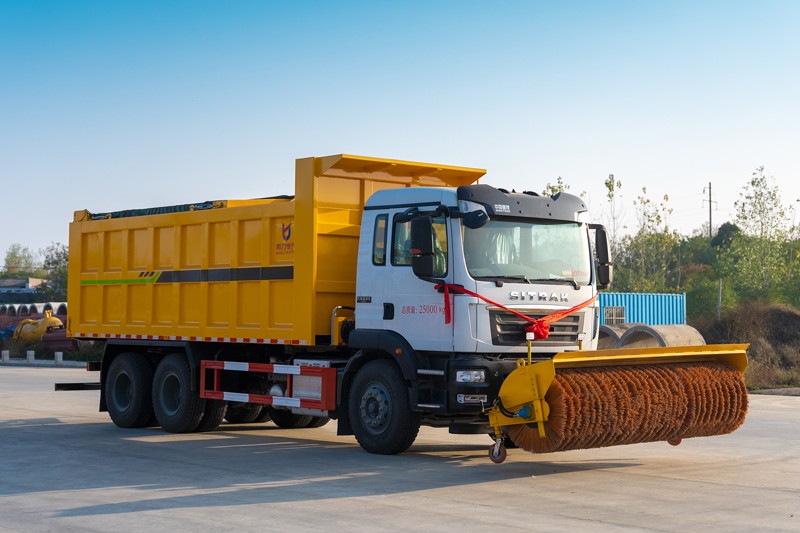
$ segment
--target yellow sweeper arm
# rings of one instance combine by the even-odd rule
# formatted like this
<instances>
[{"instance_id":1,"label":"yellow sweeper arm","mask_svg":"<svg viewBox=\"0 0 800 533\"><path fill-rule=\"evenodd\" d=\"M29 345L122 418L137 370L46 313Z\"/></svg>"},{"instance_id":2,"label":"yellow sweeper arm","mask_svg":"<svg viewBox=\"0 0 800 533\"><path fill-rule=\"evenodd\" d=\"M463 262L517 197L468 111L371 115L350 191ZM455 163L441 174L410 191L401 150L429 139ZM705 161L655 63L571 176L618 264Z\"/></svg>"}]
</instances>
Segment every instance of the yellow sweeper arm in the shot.
<instances>
[{"instance_id":1,"label":"yellow sweeper arm","mask_svg":"<svg viewBox=\"0 0 800 533\"><path fill-rule=\"evenodd\" d=\"M501 440L507 435L521 448L534 452L545 452L665 440L675 444L685 437L716 435L732 432L743 422L747 406L747 395L742 376L747 365L746 345L707 345L695 346L558 353L552 360L531 363L520 360L517 367L502 384L496 402L487 412L497 442L489 451L493 461L500 462L506 457Z\"/></svg>"}]
</instances>

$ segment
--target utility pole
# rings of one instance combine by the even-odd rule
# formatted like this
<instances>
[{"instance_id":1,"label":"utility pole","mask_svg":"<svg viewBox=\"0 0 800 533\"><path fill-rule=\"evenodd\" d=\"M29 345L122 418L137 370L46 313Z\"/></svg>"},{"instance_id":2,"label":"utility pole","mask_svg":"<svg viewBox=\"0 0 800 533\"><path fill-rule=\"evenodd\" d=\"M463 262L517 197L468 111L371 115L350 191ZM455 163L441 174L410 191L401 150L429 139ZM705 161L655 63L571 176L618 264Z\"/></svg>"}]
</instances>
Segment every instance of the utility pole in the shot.
<instances>
[{"instance_id":1,"label":"utility pole","mask_svg":"<svg viewBox=\"0 0 800 533\"><path fill-rule=\"evenodd\" d=\"M711 182L709 182L708 186L708 190L709 200L708 198L709 206L709 240L713 239L712 238L712 206L711 201L712 203L711 197L712 199L711 188Z\"/></svg>"},{"instance_id":2,"label":"utility pole","mask_svg":"<svg viewBox=\"0 0 800 533\"><path fill-rule=\"evenodd\" d=\"M712 200L712 193L711 195L712 185L710 181L707 188L704 188L703 192L708 192L708 200L703 199L704 204L707 201L709 206L708 232L708 236L710 241L712 238L712 203L717 203Z\"/></svg>"},{"instance_id":3,"label":"utility pole","mask_svg":"<svg viewBox=\"0 0 800 533\"><path fill-rule=\"evenodd\" d=\"M713 238L712 229L712 203L717 203L712 200L712 185L710 181L706 189L705 187L703 192L705 193L707 188L708 195L708 199L703 200L704 204L707 200L709 206L708 225L708 237L710 242ZM719 321L721 316L722 286L722 281L721 277L718 281L717 308L717 321Z\"/></svg>"}]
</instances>

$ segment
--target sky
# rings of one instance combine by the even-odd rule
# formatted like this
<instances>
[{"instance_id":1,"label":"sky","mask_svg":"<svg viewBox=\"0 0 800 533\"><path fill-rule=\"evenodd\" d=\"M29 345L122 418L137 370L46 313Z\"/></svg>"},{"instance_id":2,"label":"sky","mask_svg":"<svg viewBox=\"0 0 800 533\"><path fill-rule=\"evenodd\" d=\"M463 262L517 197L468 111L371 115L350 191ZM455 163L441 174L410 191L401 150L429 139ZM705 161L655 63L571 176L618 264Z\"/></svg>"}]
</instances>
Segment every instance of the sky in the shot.
<instances>
[{"instance_id":1,"label":"sky","mask_svg":"<svg viewBox=\"0 0 800 533\"><path fill-rule=\"evenodd\" d=\"M68 226L75 210L103 211L293 193L294 159L343 153L485 168L484 183L516 190L541 190L561 177L573 193L585 193L594 221L607 220L609 208L603 183L611 173L622 183L618 203L630 228L636 227L635 201L644 187L653 202L669 195L669 227L688 235L709 221L707 184L712 183L712 225L734 219L733 205L754 170L763 165L790 206L800 197L800 2L678 1L344 1L90 1L0 0L0 218L0 261L13 242L38 251L53 242L68 243Z\"/></svg>"}]
</instances>

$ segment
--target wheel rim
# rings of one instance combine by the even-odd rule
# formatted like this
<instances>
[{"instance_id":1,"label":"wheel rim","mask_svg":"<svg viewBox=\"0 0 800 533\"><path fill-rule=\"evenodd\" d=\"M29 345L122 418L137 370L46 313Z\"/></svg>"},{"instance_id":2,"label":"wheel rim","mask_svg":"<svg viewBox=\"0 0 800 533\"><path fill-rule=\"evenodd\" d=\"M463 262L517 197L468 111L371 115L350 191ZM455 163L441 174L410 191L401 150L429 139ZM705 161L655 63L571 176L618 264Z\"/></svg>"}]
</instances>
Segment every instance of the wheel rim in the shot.
<instances>
[{"instance_id":1,"label":"wheel rim","mask_svg":"<svg viewBox=\"0 0 800 533\"><path fill-rule=\"evenodd\" d=\"M123 412L129 409L132 403L133 391L132 382L129 375L127 373L121 372L115 378L113 384L113 389L112 400L117 411Z\"/></svg>"},{"instance_id":2,"label":"wheel rim","mask_svg":"<svg viewBox=\"0 0 800 533\"><path fill-rule=\"evenodd\" d=\"M365 429L372 434L379 434L386 430L389 424L392 413L388 391L382 383L372 382L367 386L362 395L360 405L361 420L363 421Z\"/></svg>"},{"instance_id":3,"label":"wheel rim","mask_svg":"<svg viewBox=\"0 0 800 533\"><path fill-rule=\"evenodd\" d=\"M162 382L161 393L161 405L163 410L166 414L171 416L176 414L180 407L181 403L181 386L179 377L173 373L169 373L164 378Z\"/></svg>"}]
</instances>

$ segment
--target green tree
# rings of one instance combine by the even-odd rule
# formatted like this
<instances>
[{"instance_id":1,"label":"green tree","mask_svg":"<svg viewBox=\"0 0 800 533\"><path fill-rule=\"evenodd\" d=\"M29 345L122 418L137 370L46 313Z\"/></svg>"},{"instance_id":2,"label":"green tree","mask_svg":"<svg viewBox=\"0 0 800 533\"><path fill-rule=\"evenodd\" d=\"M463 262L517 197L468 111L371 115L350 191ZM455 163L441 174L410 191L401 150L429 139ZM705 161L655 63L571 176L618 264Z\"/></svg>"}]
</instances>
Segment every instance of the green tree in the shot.
<instances>
[{"instance_id":1,"label":"green tree","mask_svg":"<svg viewBox=\"0 0 800 533\"><path fill-rule=\"evenodd\" d=\"M692 236L682 238L680 245L680 261L682 265L689 265L694 264L712 267L716 266L716 253L714 248L708 240L707 234L697 234Z\"/></svg>"},{"instance_id":2,"label":"green tree","mask_svg":"<svg viewBox=\"0 0 800 533\"><path fill-rule=\"evenodd\" d=\"M697 233L690 237L682 238L679 249L679 271L678 289L686 293L687 315L691 318L696 318L707 315L715 316L718 302L719 288L717 269L717 250L709 240L706 225L706 231ZM723 286L723 300L727 303L731 302L732 289Z\"/></svg>"},{"instance_id":3,"label":"green tree","mask_svg":"<svg viewBox=\"0 0 800 533\"><path fill-rule=\"evenodd\" d=\"M67 301L68 259L68 247L60 243L51 243L48 247L43 250L44 261L43 265L47 278L38 289L39 296L46 301Z\"/></svg>"},{"instance_id":4,"label":"green tree","mask_svg":"<svg viewBox=\"0 0 800 533\"><path fill-rule=\"evenodd\" d=\"M735 235L741 233L741 231L734 223L726 222L721 225L711 241L711 245L716 248L719 249L723 248L728 245Z\"/></svg>"},{"instance_id":5,"label":"green tree","mask_svg":"<svg viewBox=\"0 0 800 533\"><path fill-rule=\"evenodd\" d=\"M678 269L680 234L676 231L669 229L667 219L672 210L668 205L669 198L666 194L660 202L654 202L648 198L646 188L642 188L642 193L636 200L637 218L640 227L635 234L624 237L621 242L620 250L615 261L615 290L637 292L674 292L678 289L679 275Z\"/></svg>"},{"instance_id":6,"label":"green tree","mask_svg":"<svg viewBox=\"0 0 800 533\"><path fill-rule=\"evenodd\" d=\"M767 177L764 172L764 167L760 166L754 171L750 180L740 193L739 198L734 205L736 212L736 224L745 234L775 241L785 241L791 226L787 216L787 209L782 202L782 195L773 177Z\"/></svg>"},{"instance_id":7,"label":"green tree","mask_svg":"<svg viewBox=\"0 0 800 533\"><path fill-rule=\"evenodd\" d=\"M787 273L787 266L783 243L744 234L740 234L733 238L728 246L720 257L720 269L723 276L732 286L741 299L745 301L770 301L779 298L780 287Z\"/></svg>"},{"instance_id":8,"label":"green tree","mask_svg":"<svg viewBox=\"0 0 800 533\"><path fill-rule=\"evenodd\" d=\"M15 242L8 249L5 256L4 269L6 274L10 277L28 277L35 272L37 258L36 254L27 247Z\"/></svg>"},{"instance_id":9,"label":"green tree","mask_svg":"<svg viewBox=\"0 0 800 533\"><path fill-rule=\"evenodd\" d=\"M612 254L612 259L618 253L621 239L621 233L626 227L623 222L625 213L623 207L619 204L620 196L619 191L622 187L621 181L615 178L614 174L609 174L608 178L604 182L608 203L602 214L602 220L608 232L610 249Z\"/></svg>"},{"instance_id":10,"label":"green tree","mask_svg":"<svg viewBox=\"0 0 800 533\"><path fill-rule=\"evenodd\" d=\"M555 184L548 182L542 192L542 196L552 196L560 192L565 192L569 190L570 186L564 182L562 177L559 175Z\"/></svg>"},{"instance_id":11,"label":"green tree","mask_svg":"<svg viewBox=\"0 0 800 533\"><path fill-rule=\"evenodd\" d=\"M772 301L781 300L788 272L788 250L787 243L791 230L791 224L788 218L786 209L781 201L782 195L773 177L766 177L763 166L756 169L735 202L736 224L741 231L730 236L727 246L721 250L719 260L721 273L732 286L739 297L744 301Z\"/></svg>"},{"instance_id":12,"label":"green tree","mask_svg":"<svg viewBox=\"0 0 800 533\"><path fill-rule=\"evenodd\" d=\"M550 197L560 192L568 192L571 188L568 184L564 182L563 178L560 175L557 179L555 184L548 182L542 192L542 196L546 196ZM582 198L586 195L585 190L578 195Z\"/></svg>"}]
</instances>

